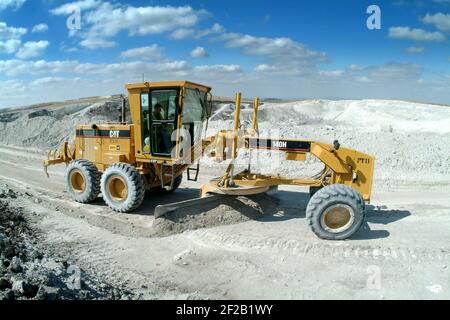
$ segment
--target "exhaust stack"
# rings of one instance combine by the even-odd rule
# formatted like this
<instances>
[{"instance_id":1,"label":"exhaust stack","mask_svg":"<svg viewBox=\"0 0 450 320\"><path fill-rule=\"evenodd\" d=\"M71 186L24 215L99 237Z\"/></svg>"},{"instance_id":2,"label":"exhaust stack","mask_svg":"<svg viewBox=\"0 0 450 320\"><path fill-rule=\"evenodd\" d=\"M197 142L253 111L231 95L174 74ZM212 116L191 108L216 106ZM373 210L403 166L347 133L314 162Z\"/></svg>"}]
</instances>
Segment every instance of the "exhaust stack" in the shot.
<instances>
[{"instance_id":1,"label":"exhaust stack","mask_svg":"<svg viewBox=\"0 0 450 320\"><path fill-rule=\"evenodd\" d=\"M119 122L123 124L126 124L127 121L126 116L126 99L122 94L122 102L120 111L121 113L120 117Z\"/></svg>"}]
</instances>

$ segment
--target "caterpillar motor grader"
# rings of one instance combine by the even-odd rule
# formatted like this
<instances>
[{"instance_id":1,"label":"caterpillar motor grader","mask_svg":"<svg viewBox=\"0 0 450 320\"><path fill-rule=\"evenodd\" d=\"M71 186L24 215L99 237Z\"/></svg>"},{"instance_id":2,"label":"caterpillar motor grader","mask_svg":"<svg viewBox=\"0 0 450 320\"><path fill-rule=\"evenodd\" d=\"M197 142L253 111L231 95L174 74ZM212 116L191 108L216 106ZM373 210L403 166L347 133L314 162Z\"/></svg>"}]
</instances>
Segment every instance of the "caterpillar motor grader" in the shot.
<instances>
[{"instance_id":1,"label":"caterpillar motor grader","mask_svg":"<svg viewBox=\"0 0 450 320\"><path fill-rule=\"evenodd\" d=\"M365 212L365 203L370 201L375 157L356 151L341 147L337 140L332 144L291 139L277 139L260 137L258 131L258 117L259 99L255 98L253 105L253 122L249 128L243 128L240 121L241 107L241 94L237 93L233 129L222 130L212 137L204 137L212 111L211 87L186 81L166 82L151 82L127 84L132 124L127 124L125 117L125 100L123 100L121 121L117 124L77 125L75 143L71 146L67 141L56 151L49 153L49 158L43 162L46 174L48 165L64 163L68 166L65 175L68 194L79 203L91 203L101 193L106 203L113 211L127 213L134 211L142 204L147 190L155 191L154 196L172 192L180 186L183 174L187 172L188 179L196 181L199 173L199 159L205 155L214 157L219 161L230 161L226 172L220 177L201 187L199 200L217 194L234 196L260 194L282 185L309 186L312 196L306 208L307 218L314 233L322 239L343 240L354 234L363 223ZM246 170L235 174L237 156L240 149L276 150L284 153L286 161L304 161L309 153L324 163L323 172L309 179L290 179L274 175L265 175L251 172L250 164ZM157 207L155 218L177 207L192 204L195 200Z\"/></svg>"}]
</instances>

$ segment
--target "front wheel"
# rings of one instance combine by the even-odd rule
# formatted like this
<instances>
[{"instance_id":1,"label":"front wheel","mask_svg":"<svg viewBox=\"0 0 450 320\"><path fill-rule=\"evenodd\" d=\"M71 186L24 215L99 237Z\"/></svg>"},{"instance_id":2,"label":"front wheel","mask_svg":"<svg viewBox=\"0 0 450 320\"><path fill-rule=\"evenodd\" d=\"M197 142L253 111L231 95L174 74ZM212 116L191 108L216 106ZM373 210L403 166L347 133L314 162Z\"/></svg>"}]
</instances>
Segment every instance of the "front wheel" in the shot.
<instances>
[{"instance_id":1,"label":"front wheel","mask_svg":"<svg viewBox=\"0 0 450 320\"><path fill-rule=\"evenodd\" d=\"M363 199L356 190L346 185L330 185L321 189L314 194L307 206L306 215L310 226L312 230L319 238L327 240L344 240L350 237L359 230L364 220L365 214L365 208Z\"/></svg>"},{"instance_id":2,"label":"front wheel","mask_svg":"<svg viewBox=\"0 0 450 320\"><path fill-rule=\"evenodd\" d=\"M134 211L142 204L145 196L145 189L143 180L141 176L133 166L125 163L117 163L107 168L102 176L101 183L101 190L104 200L108 206L116 212L127 213Z\"/></svg>"}]
</instances>

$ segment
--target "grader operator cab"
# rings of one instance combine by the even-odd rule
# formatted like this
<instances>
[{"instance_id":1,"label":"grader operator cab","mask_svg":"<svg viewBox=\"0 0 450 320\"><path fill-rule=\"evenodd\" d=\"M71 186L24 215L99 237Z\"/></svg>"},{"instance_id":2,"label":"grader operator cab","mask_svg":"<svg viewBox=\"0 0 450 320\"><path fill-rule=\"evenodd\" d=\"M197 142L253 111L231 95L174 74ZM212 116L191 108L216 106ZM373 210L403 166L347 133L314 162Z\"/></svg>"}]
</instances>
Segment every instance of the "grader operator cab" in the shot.
<instances>
[{"instance_id":1,"label":"grader operator cab","mask_svg":"<svg viewBox=\"0 0 450 320\"><path fill-rule=\"evenodd\" d=\"M137 83L127 85L132 123L127 125L123 111L120 124L81 125L76 128L76 137L74 145L65 142L58 151L51 152L44 162L45 173L49 165L63 163L67 165L66 183L68 193L76 202L89 203L95 200L101 192L104 200L113 211L126 213L134 211L142 204L147 190L153 191L150 196L158 196L175 191L182 182L183 173L187 172L188 180L197 180L199 172L199 161L202 156L214 157L218 161L230 161L226 172L220 177L201 187L199 199L161 206L156 209L155 219L176 208L194 204L201 200L217 194L235 196L261 194L281 185L309 186L311 195L306 211L311 228L321 239L338 240L346 239L358 231L364 220L366 201L370 201L375 160L372 156L342 147L336 140L333 145L318 142L289 139L260 138L258 131L258 117L259 99L255 98L253 106L253 125L245 129L240 120L241 106L241 93L236 94L236 106L233 129L222 130L212 137L205 137L212 108L211 87L185 81ZM264 175L252 172L250 163L245 171L235 174L237 156L240 149L274 150L285 153L285 161L304 161L309 153L325 164L323 171L311 179L289 179L274 175Z\"/></svg>"}]
</instances>

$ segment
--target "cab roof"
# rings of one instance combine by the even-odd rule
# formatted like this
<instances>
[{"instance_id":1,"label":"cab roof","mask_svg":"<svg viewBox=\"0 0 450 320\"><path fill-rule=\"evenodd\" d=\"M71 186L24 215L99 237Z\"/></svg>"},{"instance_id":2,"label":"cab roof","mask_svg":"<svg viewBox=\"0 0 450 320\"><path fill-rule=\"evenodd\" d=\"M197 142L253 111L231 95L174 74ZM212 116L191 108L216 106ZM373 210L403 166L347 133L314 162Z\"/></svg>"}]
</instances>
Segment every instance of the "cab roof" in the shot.
<instances>
[{"instance_id":1,"label":"cab roof","mask_svg":"<svg viewBox=\"0 0 450 320\"><path fill-rule=\"evenodd\" d=\"M126 89L129 90L139 89L158 88L167 88L182 87L186 87L195 89L204 90L206 89L207 92L211 92L212 88L204 85L188 81L183 80L181 81L171 81L151 82L129 83L125 85Z\"/></svg>"}]
</instances>

